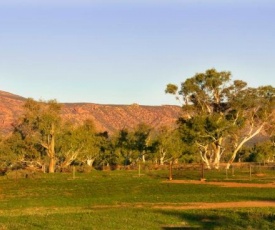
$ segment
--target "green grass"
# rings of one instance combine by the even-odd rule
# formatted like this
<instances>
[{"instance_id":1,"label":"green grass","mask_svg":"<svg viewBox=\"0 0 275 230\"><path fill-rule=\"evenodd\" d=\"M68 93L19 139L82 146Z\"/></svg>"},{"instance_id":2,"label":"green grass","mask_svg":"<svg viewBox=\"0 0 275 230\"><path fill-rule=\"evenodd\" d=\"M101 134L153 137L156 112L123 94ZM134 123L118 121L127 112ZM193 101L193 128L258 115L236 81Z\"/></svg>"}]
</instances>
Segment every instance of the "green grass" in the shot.
<instances>
[{"instance_id":1,"label":"green grass","mask_svg":"<svg viewBox=\"0 0 275 230\"><path fill-rule=\"evenodd\" d=\"M49 214L47 213L34 213L27 215L6 215L0 217L0 228L3 229L86 229L170 229L189 229L193 228L206 229L230 229L234 230L239 229L274 229L275 220L274 213L274 209L254 209L222 210L201 210L179 211L168 211L147 209L123 208L115 209L112 208L108 209L88 210L81 212L74 212Z\"/></svg>"},{"instance_id":2,"label":"green grass","mask_svg":"<svg viewBox=\"0 0 275 230\"><path fill-rule=\"evenodd\" d=\"M241 209L228 212L228 210L208 210L198 211L194 210L188 211L165 211L145 209L123 208L119 209L110 209L88 210L84 212L78 213L37 214L14 216L8 216L0 217L0 229L75 229L147 229L189 229L193 228L206 229L230 229L234 230L241 229L274 229L275 219L274 214L274 210L270 209L264 209L260 210L252 209Z\"/></svg>"},{"instance_id":3,"label":"green grass","mask_svg":"<svg viewBox=\"0 0 275 230\"><path fill-rule=\"evenodd\" d=\"M258 201L269 200L275 201L275 194L272 188L227 188L201 184L171 184L162 182L166 177L166 172L160 171L148 172L138 177L137 172L129 171L112 171L108 172L94 171L88 174L77 174L74 180L71 174L45 174L37 175L33 178L15 179L0 178L0 229L181 229L195 228L208 229L270 229L275 223L275 208L269 208L221 210L164 210L152 208L154 204L171 204L176 205L181 203L198 202Z\"/></svg>"}]
</instances>

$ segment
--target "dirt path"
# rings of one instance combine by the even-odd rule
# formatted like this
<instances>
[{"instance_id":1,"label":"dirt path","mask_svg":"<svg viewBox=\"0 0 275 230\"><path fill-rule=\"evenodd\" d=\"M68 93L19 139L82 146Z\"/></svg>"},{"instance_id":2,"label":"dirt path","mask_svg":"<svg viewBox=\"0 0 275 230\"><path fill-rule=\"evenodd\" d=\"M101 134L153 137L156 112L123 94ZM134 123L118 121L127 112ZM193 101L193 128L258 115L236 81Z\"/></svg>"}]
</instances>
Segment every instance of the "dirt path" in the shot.
<instances>
[{"instance_id":1,"label":"dirt path","mask_svg":"<svg viewBox=\"0 0 275 230\"><path fill-rule=\"evenodd\" d=\"M246 187L247 189L248 187L255 188L275 188L275 183L260 184L256 183L247 183L229 182L210 182L206 181L184 180L174 180L170 181L166 181L162 182L165 183L188 184L197 184L210 185L214 185L224 187L233 187L238 188L236 187L242 188Z\"/></svg>"},{"instance_id":2,"label":"dirt path","mask_svg":"<svg viewBox=\"0 0 275 230\"><path fill-rule=\"evenodd\" d=\"M158 209L177 210L204 209L226 209L231 208L229 209L238 208L251 208L256 207L254 208L261 207L275 207L275 201L238 201L236 202L217 202L213 203L203 202L178 203L137 203L131 204L127 203L116 206L117 207L124 207L141 208Z\"/></svg>"},{"instance_id":3,"label":"dirt path","mask_svg":"<svg viewBox=\"0 0 275 230\"><path fill-rule=\"evenodd\" d=\"M229 202L209 203L204 203L200 202L196 203L190 203L179 205L180 204L174 205L155 205L151 207L153 208L159 209L182 210L187 210L194 209L198 210L199 209L223 209L234 208L238 208L267 207L275 207L275 201L242 201L240 202Z\"/></svg>"}]
</instances>

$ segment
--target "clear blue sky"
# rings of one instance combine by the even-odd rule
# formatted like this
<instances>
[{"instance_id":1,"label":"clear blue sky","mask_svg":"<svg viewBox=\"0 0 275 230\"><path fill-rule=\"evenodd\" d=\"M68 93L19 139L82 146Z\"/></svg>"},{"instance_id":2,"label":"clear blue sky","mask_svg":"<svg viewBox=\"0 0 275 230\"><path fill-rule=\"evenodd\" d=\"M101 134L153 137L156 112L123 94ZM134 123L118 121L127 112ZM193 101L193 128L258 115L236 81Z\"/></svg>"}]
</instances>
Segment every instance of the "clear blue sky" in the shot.
<instances>
[{"instance_id":1,"label":"clear blue sky","mask_svg":"<svg viewBox=\"0 0 275 230\"><path fill-rule=\"evenodd\" d=\"M245 80L250 86L271 85L275 86L275 0L133 0L0 0L0 89L26 97L45 100L56 99L60 102L88 102L108 104L130 104L134 103L151 105L178 104L172 95L165 95L164 91L167 83L179 84L196 73L213 67L220 71L231 71L234 79Z\"/></svg>"}]
</instances>

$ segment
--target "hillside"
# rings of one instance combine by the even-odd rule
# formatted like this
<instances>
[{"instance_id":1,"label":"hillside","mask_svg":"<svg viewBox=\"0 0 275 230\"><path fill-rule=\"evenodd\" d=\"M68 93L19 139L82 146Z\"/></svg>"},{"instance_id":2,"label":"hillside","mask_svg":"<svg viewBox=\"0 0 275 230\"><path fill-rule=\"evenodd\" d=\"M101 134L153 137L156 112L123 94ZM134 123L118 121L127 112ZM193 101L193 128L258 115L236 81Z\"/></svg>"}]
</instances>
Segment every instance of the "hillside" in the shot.
<instances>
[{"instance_id":1,"label":"hillside","mask_svg":"<svg viewBox=\"0 0 275 230\"><path fill-rule=\"evenodd\" d=\"M101 131L107 131L111 133L122 128L131 128L140 123L145 123L153 127L157 127L165 125L168 126L174 125L176 120L179 115L181 110L180 107L167 105L163 106L144 106L135 104L129 105L106 105L90 103L64 103L62 107L62 118L69 119L77 123L87 119L92 119L95 123L96 127ZM12 123L22 115L24 102L26 98L2 91L0 91L0 127L1 133L6 133L12 130Z\"/></svg>"},{"instance_id":2,"label":"hillside","mask_svg":"<svg viewBox=\"0 0 275 230\"><path fill-rule=\"evenodd\" d=\"M0 133L5 133L11 130L12 126L11 126L14 121L22 114L23 110L23 106L25 99L25 98L9 93L2 91L0 91Z\"/></svg>"}]
</instances>

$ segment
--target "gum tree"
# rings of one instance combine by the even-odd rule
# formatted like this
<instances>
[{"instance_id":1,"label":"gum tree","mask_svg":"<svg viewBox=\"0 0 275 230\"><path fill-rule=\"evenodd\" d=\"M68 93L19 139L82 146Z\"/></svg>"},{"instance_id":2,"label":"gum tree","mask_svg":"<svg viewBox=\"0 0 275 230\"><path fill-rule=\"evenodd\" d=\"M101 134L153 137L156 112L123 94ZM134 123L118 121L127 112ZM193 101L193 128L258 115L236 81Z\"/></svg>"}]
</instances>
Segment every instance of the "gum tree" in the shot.
<instances>
[{"instance_id":1,"label":"gum tree","mask_svg":"<svg viewBox=\"0 0 275 230\"><path fill-rule=\"evenodd\" d=\"M177 160L181 157L184 150L184 144L181 140L180 134L176 128L172 130L166 127L160 127L156 132L153 142L155 146L155 153L160 165L164 165L164 163L168 162L172 163Z\"/></svg>"},{"instance_id":2,"label":"gum tree","mask_svg":"<svg viewBox=\"0 0 275 230\"><path fill-rule=\"evenodd\" d=\"M25 144L29 143L28 147L34 149L42 154L44 150L49 160L49 172L54 174L56 162L55 143L56 139L56 135L59 129L61 122L60 114L61 108L60 104L57 103L56 100L50 100L46 102L42 101L38 102L32 99L27 99L27 100L24 106L25 111L22 117L14 127L14 134L18 134Z\"/></svg>"},{"instance_id":3,"label":"gum tree","mask_svg":"<svg viewBox=\"0 0 275 230\"><path fill-rule=\"evenodd\" d=\"M115 147L116 152L119 157L123 159L122 160L123 165L129 165L132 163L133 157L134 146L133 135L129 130L125 129L121 129L114 137Z\"/></svg>"},{"instance_id":4,"label":"gum tree","mask_svg":"<svg viewBox=\"0 0 275 230\"><path fill-rule=\"evenodd\" d=\"M185 134L185 139L191 141L196 144L202 156L202 160L210 166L211 162L215 168L219 168L220 159L222 154L225 149L225 142L230 142L233 147L233 151L229 161L227 167L233 162L238 152L245 143L250 140L261 132L269 119L270 119L274 101L274 95L275 91L273 87L269 86L254 88L248 87L246 82L239 80L231 81L231 72L219 72L214 69L210 69L203 73L198 73L194 76L185 80L181 85L180 90L176 85L168 84L165 92L176 95L178 100L182 101L184 116L179 119L179 128L185 131L181 134Z\"/></svg>"},{"instance_id":5,"label":"gum tree","mask_svg":"<svg viewBox=\"0 0 275 230\"><path fill-rule=\"evenodd\" d=\"M180 134L177 129L175 130L168 130L164 128L163 127L160 131L159 135L157 137L157 143L158 143L157 147L158 153L160 157L160 164L163 165L165 161L169 162L169 180L173 179L172 167L175 162L177 162L187 149L187 146L181 141Z\"/></svg>"},{"instance_id":6,"label":"gum tree","mask_svg":"<svg viewBox=\"0 0 275 230\"><path fill-rule=\"evenodd\" d=\"M64 124L62 130L59 134L57 138L58 142L57 145L58 153L60 160L60 164L61 168L65 168L69 166L72 162L77 160L81 162L85 162L87 165L92 166L94 161L98 157L100 149L98 143L98 139L96 129L93 120L86 120L81 124L76 126L71 123Z\"/></svg>"},{"instance_id":7,"label":"gum tree","mask_svg":"<svg viewBox=\"0 0 275 230\"><path fill-rule=\"evenodd\" d=\"M229 133L234 147L229 161L227 165L227 169L232 164L242 146L250 140L258 135L262 132L274 122L274 117L273 112L275 101L275 89L271 86L263 86L256 88L246 88L240 91L236 94L231 91L232 101L232 107L235 109L231 111L234 113L233 126L234 124L233 132Z\"/></svg>"}]
</instances>

